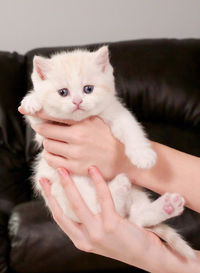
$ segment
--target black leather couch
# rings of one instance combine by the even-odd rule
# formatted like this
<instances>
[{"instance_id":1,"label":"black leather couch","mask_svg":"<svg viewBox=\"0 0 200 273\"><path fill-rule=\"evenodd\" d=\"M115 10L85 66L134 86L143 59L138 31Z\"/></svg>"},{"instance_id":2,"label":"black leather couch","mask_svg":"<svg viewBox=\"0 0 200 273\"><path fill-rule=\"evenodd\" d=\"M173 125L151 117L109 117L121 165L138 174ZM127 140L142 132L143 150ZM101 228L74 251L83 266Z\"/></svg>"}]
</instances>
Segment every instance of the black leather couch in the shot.
<instances>
[{"instance_id":1,"label":"black leather couch","mask_svg":"<svg viewBox=\"0 0 200 273\"><path fill-rule=\"evenodd\" d=\"M69 49L73 47L64 47L60 48L45 48L33 50L24 55L6 52L0 52L0 272L17 272L21 273L38 272L115 272L119 270L123 272L145 272L119 262L92 254L85 253L76 249L68 238L53 221L45 208L42 200L36 199L33 195L29 178L31 161L37 152L33 146L31 129L27 127L17 109L22 98L26 92L31 87L30 76L32 69L32 59L35 54L47 56L56 51ZM171 39L144 40L110 43L111 61L115 69L116 83L119 96L123 98L128 107L132 110L143 124L152 140L162 143L193 155L200 156L200 40L194 39L181 40ZM183 215L168 222L179 230L195 249L200 249L200 215L186 208ZM90 45L86 48L93 49L101 45Z\"/></svg>"}]
</instances>

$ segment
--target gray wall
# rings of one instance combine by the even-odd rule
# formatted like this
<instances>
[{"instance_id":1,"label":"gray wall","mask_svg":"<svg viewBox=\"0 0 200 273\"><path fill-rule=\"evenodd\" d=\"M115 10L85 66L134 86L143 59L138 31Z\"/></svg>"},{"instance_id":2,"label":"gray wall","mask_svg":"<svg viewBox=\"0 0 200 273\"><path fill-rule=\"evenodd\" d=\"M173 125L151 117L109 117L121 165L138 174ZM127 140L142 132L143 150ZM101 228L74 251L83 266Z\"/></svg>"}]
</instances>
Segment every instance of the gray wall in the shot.
<instances>
[{"instance_id":1,"label":"gray wall","mask_svg":"<svg viewBox=\"0 0 200 273\"><path fill-rule=\"evenodd\" d=\"M13 51L24 53L32 48L48 46L75 45L98 42L115 41L131 39L150 38L200 38L200 0L0 0L0 50Z\"/></svg>"}]
</instances>

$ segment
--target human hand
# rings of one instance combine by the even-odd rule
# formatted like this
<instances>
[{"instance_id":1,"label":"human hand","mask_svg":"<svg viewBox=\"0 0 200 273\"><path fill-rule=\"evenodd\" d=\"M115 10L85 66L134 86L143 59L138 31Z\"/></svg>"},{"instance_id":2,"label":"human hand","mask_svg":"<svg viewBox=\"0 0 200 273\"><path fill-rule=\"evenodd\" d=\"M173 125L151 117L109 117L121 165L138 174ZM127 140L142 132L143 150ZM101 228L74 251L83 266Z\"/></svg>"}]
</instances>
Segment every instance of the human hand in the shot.
<instances>
[{"instance_id":1,"label":"human hand","mask_svg":"<svg viewBox=\"0 0 200 273\"><path fill-rule=\"evenodd\" d=\"M64 166L71 172L78 175L88 175L88 167L95 164L101 171L106 180L110 180L119 173L127 173L130 166L133 168L129 160L126 156L124 150L124 145L113 136L110 129L100 118L96 117L89 118L80 122L75 122L67 120L61 120L53 118L47 115L42 111L40 111L31 116L39 117L44 120L44 123L32 127L36 132L45 138L43 144L45 151L44 157L49 165L55 169L60 166ZM28 115L21 106L19 109L20 113ZM52 124L52 121L60 123L58 124Z\"/></svg>"},{"instance_id":2,"label":"human hand","mask_svg":"<svg viewBox=\"0 0 200 273\"><path fill-rule=\"evenodd\" d=\"M152 272L160 272L164 273L163 267L161 271L161 266L165 259L165 252L167 249L161 242L159 238L151 232L142 229L125 219L121 217L116 213L111 195L107 185L97 168L93 167L89 169L89 173L94 183L102 212L94 216L83 200L79 193L68 172L63 168L58 169L60 176L60 181L66 195L75 213L80 220L81 224L76 223L65 216L61 208L56 200L51 194L51 185L46 178L42 178L40 181L54 219L60 227L71 239L74 244L78 249L116 259Z\"/></svg>"}]
</instances>

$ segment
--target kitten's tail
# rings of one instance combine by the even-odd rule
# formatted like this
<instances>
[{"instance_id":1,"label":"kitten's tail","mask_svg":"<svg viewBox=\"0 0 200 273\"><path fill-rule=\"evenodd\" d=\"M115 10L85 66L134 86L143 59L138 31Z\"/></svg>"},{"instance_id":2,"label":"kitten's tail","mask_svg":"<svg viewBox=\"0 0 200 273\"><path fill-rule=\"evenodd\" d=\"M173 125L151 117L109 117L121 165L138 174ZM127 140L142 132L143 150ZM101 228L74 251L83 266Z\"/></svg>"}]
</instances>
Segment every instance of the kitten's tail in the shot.
<instances>
[{"instance_id":1,"label":"kitten's tail","mask_svg":"<svg viewBox=\"0 0 200 273\"><path fill-rule=\"evenodd\" d=\"M194 251L184 239L172 228L164 224L160 224L150 228L147 228L152 231L156 234L162 239L168 243L168 245L182 256L186 258L190 258L194 259L196 256Z\"/></svg>"}]
</instances>

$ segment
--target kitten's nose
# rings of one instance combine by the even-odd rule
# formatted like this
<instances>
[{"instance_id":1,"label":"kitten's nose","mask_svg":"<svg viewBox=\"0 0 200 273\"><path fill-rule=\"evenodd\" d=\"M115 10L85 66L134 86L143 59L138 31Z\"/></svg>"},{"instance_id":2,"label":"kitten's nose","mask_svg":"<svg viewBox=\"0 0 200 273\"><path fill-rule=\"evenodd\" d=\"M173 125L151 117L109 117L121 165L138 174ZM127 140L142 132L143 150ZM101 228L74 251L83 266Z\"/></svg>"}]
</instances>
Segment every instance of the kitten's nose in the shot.
<instances>
[{"instance_id":1,"label":"kitten's nose","mask_svg":"<svg viewBox=\"0 0 200 273\"><path fill-rule=\"evenodd\" d=\"M72 102L74 102L72 103L78 106L84 101L80 98L74 98Z\"/></svg>"}]
</instances>

